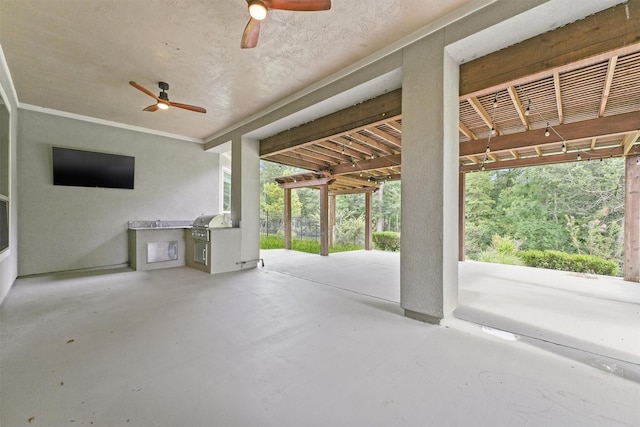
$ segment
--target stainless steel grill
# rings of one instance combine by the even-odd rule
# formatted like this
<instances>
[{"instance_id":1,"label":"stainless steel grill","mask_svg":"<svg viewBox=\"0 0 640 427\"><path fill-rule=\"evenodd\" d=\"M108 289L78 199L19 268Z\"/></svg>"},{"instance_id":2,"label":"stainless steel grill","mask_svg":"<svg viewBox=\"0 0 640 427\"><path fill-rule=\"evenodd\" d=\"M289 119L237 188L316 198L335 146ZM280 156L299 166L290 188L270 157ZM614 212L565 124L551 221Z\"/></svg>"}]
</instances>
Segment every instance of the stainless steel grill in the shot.
<instances>
[{"instance_id":1,"label":"stainless steel grill","mask_svg":"<svg viewBox=\"0 0 640 427\"><path fill-rule=\"evenodd\" d=\"M211 215L203 215L195 219L192 225L192 236L194 240L208 242L210 241L210 229L215 228L222 228L231 227L231 222L229 214L215 214Z\"/></svg>"},{"instance_id":2,"label":"stainless steel grill","mask_svg":"<svg viewBox=\"0 0 640 427\"><path fill-rule=\"evenodd\" d=\"M215 214L213 215L203 215L199 217L193 222L191 234L194 241L194 252L193 260L195 263L202 264L206 266L209 264L209 255L211 252L211 229L220 228L226 228L232 226L229 214Z\"/></svg>"}]
</instances>

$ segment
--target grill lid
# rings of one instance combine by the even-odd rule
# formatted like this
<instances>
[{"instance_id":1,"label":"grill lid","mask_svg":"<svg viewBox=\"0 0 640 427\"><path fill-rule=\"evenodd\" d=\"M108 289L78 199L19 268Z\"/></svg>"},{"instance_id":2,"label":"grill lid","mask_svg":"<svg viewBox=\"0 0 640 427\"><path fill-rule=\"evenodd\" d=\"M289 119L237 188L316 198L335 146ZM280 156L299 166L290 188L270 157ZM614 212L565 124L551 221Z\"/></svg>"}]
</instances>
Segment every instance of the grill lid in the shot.
<instances>
[{"instance_id":1,"label":"grill lid","mask_svg":"<svg viewBox=\"0 0 640 427\"><path fill-rule=\"evenodd\" d=\"M212 228L216 228L231 227L230 215L226 214L215 214L211 215L203 215L196 218L192 225L193 228L206 228L204 229Z\"/></svg>"}]
</instances>

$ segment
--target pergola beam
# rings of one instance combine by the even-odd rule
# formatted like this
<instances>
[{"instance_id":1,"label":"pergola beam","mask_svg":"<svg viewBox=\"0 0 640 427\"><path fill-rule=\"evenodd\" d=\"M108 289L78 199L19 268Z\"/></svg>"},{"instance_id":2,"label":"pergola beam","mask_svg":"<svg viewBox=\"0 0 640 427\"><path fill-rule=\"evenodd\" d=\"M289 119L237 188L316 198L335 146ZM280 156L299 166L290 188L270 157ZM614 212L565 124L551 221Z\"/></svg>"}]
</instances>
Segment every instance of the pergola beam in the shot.
<instances>
[{"instance_id":1,"label":"pergola beam","mask_svg":"<svg viewBox=\"0 0 640 427\"><path fill-rule=\"evenodd\" d=\"M614 116L610 116L562 125L554 128L567 141L577 140L625 133L640 130L640 110ZM545 129L531 130L533 131L491 137L491 152L507 151L532 146L543 146L562 142L561 138L553 131L549 137L544 136ZM480 156L484 154L488 143L488 139L481 139L474 141L468 141L460 144L460 157L466 157L471 155Z\"/></svg>"},{"instance_id":2,"label":"pergola beam","mask_svg":"<svg viewBox=\"0 0 640 427\"><path fill-rule=\"evenodd\" d=\"M326 177L324 178L320 178L308 180L302 180L298 181L288 182L279 183L280 186L285 189L303 188L318 187L322 185L327 185L333 183L336 178Z\"/></svg>"},{"instance_id":3,"label":"pergola beam","mask_svg":"<svg viewBox=\"0 0 640 427\"><path fill-rule=\"evenodd\" d=\"M622 55L636 50L640 39L640 2L630 1L607 9L555 30L536 36L512 46L460 65L460 100L491 93L508 85L517 86L522 83L553 75L554 72L562 72L605 60L614 55Z\"/></svg>"},{"instance_id":4,"label":"pergola beam","mask_svg":"<svg viewBox=\"0 0 640 427\"><path fill-rule=\"evenodd\" d=\"M602 117L604 114L608 100L617 62L618 56L613 55L609 60L607 72L605 80L605 84L603 90L599 111L599 117Z\"/></svg>"},{"instance_id":5,"label":"pergola beam","mask_svg":"<svg viewBox=\"0 0 640 427\"><path fill-rule=\"evenodd\" d=\"M561 163L576 162L579 153L583 161L592 161L615 157L619 157L623 156L623 150L621 146L616 148L603 150L583 150L557 155L550 155L540 157L536 156L517 159L488 162L484 163L484 170L488 171L493 170L508 169ZM460 167L460 172L476 172L481 170L479 165L466 165ZM635 145L630 151L628 155L640 154L640 146Z\"/></svg>"},{"instance_id":6,"label":"pergola beam","mask_svg":"<svg viewBox=\"0 0 640 427\"><path fill-rule=\"evenodd\" d=\"M320 118L311 122L298 126L262 140L260 144L260 156L273 155L292 148L309 144L325 139L345 135L367 127L386 122L394 117L399 117L401 113L402 95L401 89L396 90Z\"/></svg>"},{"instance_id":7,"label":"pergola beam","mask_svg":"<svg viewBox=\"0 0 640 427\"><path fill-rule=\"evenodd\" d=\"M339 175L348 174L356 172L365 172L371 170L401 165L401 154L397 154L395 155L380 157L374 159L361 161L357 162L355 169L351 163L336 165L329 169L332 175Z\"/></svg>"}]
</instances>

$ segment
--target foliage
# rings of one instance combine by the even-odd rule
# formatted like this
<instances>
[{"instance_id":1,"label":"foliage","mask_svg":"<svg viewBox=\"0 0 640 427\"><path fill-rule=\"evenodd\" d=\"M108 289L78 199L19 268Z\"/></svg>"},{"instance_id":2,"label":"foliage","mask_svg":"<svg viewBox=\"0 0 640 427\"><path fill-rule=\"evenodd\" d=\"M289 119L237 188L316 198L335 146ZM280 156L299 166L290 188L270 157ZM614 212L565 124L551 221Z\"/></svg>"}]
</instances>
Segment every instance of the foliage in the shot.
<instances>
[{"instance_id":1,"label":"foliage","mask_svg":"<svg viewBox=\"0 0 640 427\"><path fill-rule=\"evenodd\" d=\"M269 182L264 184L261 196L261 210L265 212L274 213L284 213L284 190L275 182ZM295 191L292 191L291 198L291 208L293 216L300 215L301 209L301 203Z\"/></svg>"},{"instance_id":2,"label":"foliage","mask_svg":"<svg viewBox=\"0 0 640 427\"><path fill-rule=\"evenodd\" d=\"M524 262L527 266L559 270L615 276L618 271L618 266L616 262L589 255L579 254L568 254L563 252L551 250L541 251L537 250L519 252L518 255Z\"/></svg>"},{"instance_id":3,"label":"foliage","mask_svg":"<svg viewBox=\"0 0 640 427\"><path fill-rule=\"evenodd\" d=\"M356 215L348 215L336 224L336 239L338 243L347 243L356 244L359 239L364 235L365 223L364 215L354 216Z\"/></svg>"},{"instance_id":4,"label":"foliage","mask_svg":"<svg viewBox=\"0 0 640 427\"><path fill-rule=\"evenodd\" d=\"M491 248L493 235L510 236L525 250L555 250L570 253L594 255L622 264L622 220L624 212L624 159L606 159L602 161L590 161L466 174L465 228L467 257L477 260L480 253Z\"/></svg>"},{"instance_id":5,"label":"foliage","mask_svg":"<svg viewBox=\"0 0 640 427\"><path fill-rule=\"evenodd\" d=\"M477 261L513 265L525 265L517 255L519 243L509 237L502 237L498 235L493 235L491 246L477 255Z\"/></svg>"},{"instance_id":6,"label":"foliage","mask_svg":"<svg viewBox=\"0 0 640 427\"><path fill-rule=\"evenodd\" d=\"M376 232L372 233L372 239L374 244L377 249L385 251L400 251L400 233L396 232L386 231L384 232Z\"/></svg>"},{"instance_id":7,"label":"foliage","mask_svg":"<svg viewBox=\"0 0 640 427\"><path fill-rule=\"evenodd\" d=\"M314 240L300 240L294 239L292 242L292 250L303 252L318 254L320 253L320 243ZM267 236L265 235L261 235L260 242L260 249L284 249L284 240L282 236L272 235ZM345 244L339 244L329 249L329 253L333 253L365 249L363 245Z\"/></svg>"}]
</instances>

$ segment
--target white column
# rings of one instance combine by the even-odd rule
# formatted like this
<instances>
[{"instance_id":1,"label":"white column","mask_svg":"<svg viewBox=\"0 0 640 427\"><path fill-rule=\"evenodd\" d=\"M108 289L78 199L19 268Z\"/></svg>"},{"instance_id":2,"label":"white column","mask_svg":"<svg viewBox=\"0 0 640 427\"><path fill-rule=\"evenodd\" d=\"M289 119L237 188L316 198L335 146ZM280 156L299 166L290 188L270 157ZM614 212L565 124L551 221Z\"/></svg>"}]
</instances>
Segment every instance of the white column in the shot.
<instances>
[{"instance_id":1,"label":"white column","mask_svg":"<svg viewBox=\"0 0 640 427\"><path fill-rule=\"evenodd\" d=\"M440 31L403 49L403 81L402 216L401 259L401 303L406 316L430 323L438 323L444 317L450 314L457 304L458 272L458 101L459 66L444 50L444 33Z\"/></svg>"},{"instance_id":2,"label":"white column","mask_svg":"<svg viewBox=\"0 0 640 427\"><path fill-rule=\"evenodd\" d=\"M241 228L241 261L247 261L259 258L259 163L259 140L245 137L234 137L232 141L232 158L231 213L233 226ZM256 265L247 263L247 267Z\"/></svg>"}]
</instances>

